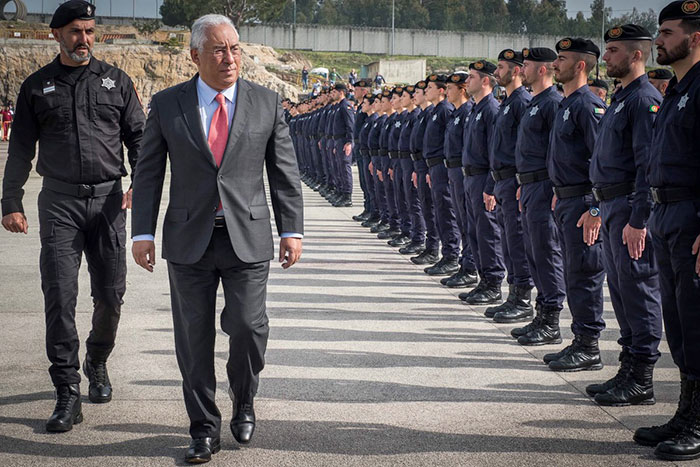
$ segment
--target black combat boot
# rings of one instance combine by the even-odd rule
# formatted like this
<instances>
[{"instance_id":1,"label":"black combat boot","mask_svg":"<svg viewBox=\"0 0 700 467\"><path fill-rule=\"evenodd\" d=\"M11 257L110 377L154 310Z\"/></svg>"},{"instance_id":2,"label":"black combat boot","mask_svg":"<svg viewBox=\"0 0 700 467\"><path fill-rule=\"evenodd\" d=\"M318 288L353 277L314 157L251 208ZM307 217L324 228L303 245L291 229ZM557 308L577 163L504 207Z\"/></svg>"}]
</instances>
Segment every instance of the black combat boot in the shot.
<instances>
[{"instance_id":1,"label":"black combat boot","mask_svg":"<svg viewBox=\"0 0 700 467\"><path fill-rule=\"evenodd\" d=\"M508 311L514 308L515 304L515 287L513 284L509 284L509 293L505 302L497 306L488 307L484 312L484 316L488 318L494 318L495 315L500 312Z\"/></svg>"},{"instance_id":2,"label":"black combat boot","mask_svg":"<svg viewBox=\"0 0 700 467\"><path fill-rule=\"evenodd\" d=\"M543 306L540 312L540 321L535 320L527 326L532 325L532 329L525 334L518 337L518 344L525 346L536 346L554 344L560 344L562 341L559 323L560 310L555 308L548 308ZM560 352L552 354L545 355L544 360L547 364L551 361L559 358L564 355L564 350L568 351L570 346ZM528 326L518 329L523 330ZM513 330L512 333L517 330Z\"/></svg>"},{"instance_id":3,"label":"black combat boot","mask_svg":"<svg viewBox=\"0 0 700 467\"><path fill-rule=\"evenodd\" d=\"M694 391L693 382L688 380L686 374L680 373L680 395L677 410L671 419L666 423L660 426L642 427L638 428L635 432L633 438L636 443L646 446L655 446L664 441L673 439L677 435L682 432L685 427L689 422L689 418L691 403Z\"/></svg>"},{"instance_id":4,"label":"black combat boot","mask_svg":"<svg viewBox=\"0 0 700 467\"><path fill-rule=\"evenodd\" d=\"M627 377L618 381L616 385L606 392L595 395L595 402L602 406L654 405L655 401L653 387L653 375L654 363L649 363L632 356L632 360L631 369L628 373Z\"/></svg>"},{"instance_id":5,"label":"black combat boot","mask_svg":"<svg viewBox=\"0 0 700 467\"><path fill-rule=\"evenodd\" d=\"M371 214L369 218L365 221L361 223L361 226L367 228L371 228L376 226L380 224L381 220L379 216L375 214Z\"/></svg>"},{"instance_id":6,"label":"black combat boot","mask_svg":"<svg viewBox=\"0 0 700 467\"><path fill-rule=\"evenodd\" d=\"M655 456L663 460L682 461L691 460L700 458L700 381L689 381L688 383L692 388L692 393L690 409L688 413L688 421L681 432L672 439L660 442L656 447L654 452Z\"/></svg>"},{"instance_id":7,"label":"black combat boot","mask_svg":"<svg viewBox=\"0 0 700 467\"><path fill-rule=\"evenodd\" d=\"M439 262L432 266L425 268L424 271L427 274L431 276L448 276L453 274L460 270L460 266L457 258L447 258L443 257Z\"/></svg>"},{"instance_id":8,"label":"black combat boot","mask_svg":"<svg viewBox=\"0 0 700 467\"><path fill-rule=\"evenodd\" d=\"M620 366L616 375L612 378L602 383L591 384L586 387L586 391L589 396L594 397L598 394L604 393L626 380L632 368L632 356L627 347L623 347L619 355Z\"/></svg>"},{"instance_id":9,"label":"black combat boot","mask_svg":"<svg viewBox=\"0 0 700 467\"><path fill-rule=\"evenodd\" d=\"M81 409L81 400L79 384L61 385L56 387L56 397L57 399L54 411L46 423L46 430L49 432L66 432L71 430L74 424L78 424L83 421L83 417Z\"/></svg>"},{"instance_id":10,"label":"black combat boot","mask_svg":"<svg viewBox=\"0 0 700 467\"><path fill-rule=\"evenodd\" d=\"M404 234L399 234L401 235L396 236L387 242L389 246L396 247L401 247L407 245L411 242L410 237Z\"/></svg>"},{"instance_id":11,"label":"black combat boot","mask_svg":"<svg viewBox=\"0 0 700 467\"><path fill-rule=\"evenodd\" d=\"M542 314L541 311L541 305L538 303L536 303L535 308L535 315L532 321L525 326L512 329L510 333L512 337L516 339L523 335L527 334L541 325Z\"/></svg>"},{"instance_id":12,"label":"black combat boot","mask_svg":"<svg viewBox=\"0 0 700 467\"><path fill-rule=\"evenodd\" d=\"M522 286L514 286L514 297L511 303L513 305L510 309L497 312L493 317L495 323L513 323L527 321L533 317L533 308L531 302L531 297L532 287Z\"/></svg>"},{"instance_id":13,"label":"black combat boot","mask_svg":"<svg viewBox=\"0 0 700 467\"><path fill-rule=\"evenodd\" d=\"M476 305L487 305L499 303L502 299L500 283L494 282L484 281L484 288L480 291L476 292L464 300L465 304Z\"/></svg>"},{"instance_id":14,"label":"black combat boot","mask_svg":"<svg viewBox=\"0 0 700 467\"><path fill-rule=\"evenodd\" d=\"M463 292L458 295L458 298L463 301L465 301L471 297L473 295L477 293L481 293L486 287L487 285L486 283L482 278L473 289L467 292Z\"/></svg>"},{"instance_id":15,"label":"black combat boot","mask_svg":"<svg viewBox=\"0 0 700 467\"><path fill-rule=\"evenodd\" d=\"M368 219L370 214L367 210L363 210L360 214L352 216L352 219L357 222L363 222L367 220Z\"/></svg>"},{"instance_id":16,"label":"black combat boot","mask_svg":"<svg viewBox=\"0 0 700 467\"><path fill-rule=\"evenodd\" d=\"M417 241L412 241L412 242L404 246L399 249L399 253L404 255L413 254L419 254L425 251L425 246L423 242Z\"/></svg>"},{"instance_id":17,"label":"black combat boot","mask_svg":"<svg viewBox=\"0 0 700 467\"><path fill-rule=\"evenodd\" d=\"M580 335L575 337L571 350L565 355L556 360L551 361L548 366L552 371L571 372L586 370L599 370L604 368L600 358L600 353L598 345L598 339L588 336Z\"/></svg>"},{"instance_id":18,"label":"black combat boot","mask_svg":"<svg viewBox=\"0 0 700 467\"><path fill-rule=\"evenodd\" d=\"M439 257L439 252L436 250L432 250L426 249L416 256L410 258L411 262L417 265L421 265L434 264L438 262L440 258Z\"/></svg>"},{"instance_id":19,"label":"black combat boot","mask_svg":"<svg viewBox=\"0 0 700 467\"><path fill-rule=\"evenodd\" d=\"M381 231L377 233L377 238L383 240L388 240L393 238L401 234L400 230L391 228L388 230Z\"/></svg>"},{"instance_id":20,"label":"black combat boot","mask_svg":"<svg viewBox=\"0 0 700 467\"><path fill-rule=\"evenodd\" d=\"M383 221L379 221L381 222L379 223L374 226L370 228L370 232L373 233L377 233L387 231L391 228L388 222Z\"/></svg>"},{"instance_id":21,"label":"black combat boot","mask_svg":"<svg viewBox=\"0 0 700 467\"><path fill-rule=\"evenodd\" d=\"M112 397L112 389L107 370L105 359L93 359L87 354L83 366L83 371L89 381L89 400L94 403L106 403L111 401Z\"/></svg>"}]
</instances>

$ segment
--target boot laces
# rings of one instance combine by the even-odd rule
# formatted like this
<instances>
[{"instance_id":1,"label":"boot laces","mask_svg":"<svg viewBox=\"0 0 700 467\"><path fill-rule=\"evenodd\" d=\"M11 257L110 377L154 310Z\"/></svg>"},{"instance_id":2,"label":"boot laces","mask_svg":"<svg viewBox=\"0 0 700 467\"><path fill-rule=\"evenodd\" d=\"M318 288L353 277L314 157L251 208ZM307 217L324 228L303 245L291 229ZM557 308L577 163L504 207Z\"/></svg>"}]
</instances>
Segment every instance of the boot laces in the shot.
<instances>
[{"instance_id":1,"label":"boot laces","mask_svg":"<svg viewBox=\"0 0 700 467\"><path fill-rule=\"evenodd\" d=\"M100 386L105 386L107 383L107 374L106 363L103 361L97 361L95 362L91 362L92 371L92 375L95 385Z\"/></svg>"}]
</instances>

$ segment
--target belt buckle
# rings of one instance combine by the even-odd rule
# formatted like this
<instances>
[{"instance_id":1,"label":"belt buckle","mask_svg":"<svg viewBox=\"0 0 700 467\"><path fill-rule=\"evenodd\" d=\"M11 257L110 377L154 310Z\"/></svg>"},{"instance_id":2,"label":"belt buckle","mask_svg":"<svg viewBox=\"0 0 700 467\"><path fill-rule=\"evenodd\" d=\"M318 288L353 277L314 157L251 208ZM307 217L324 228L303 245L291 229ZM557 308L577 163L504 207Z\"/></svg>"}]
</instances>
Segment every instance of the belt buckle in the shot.
<instances>
[{"instance_id":1,"label":"belt buckle","mask_svg":"<svg viewBox=\"0 0 700 467\"><path fill-rule=\"evenodd\" d=\"M82 184L78 186L78 195L81 197L93 197L94 195L94 185L90 185Z\"/></svg>"},{"instance_id":2,"label":"belt buckle","mask_svg":"<svg viewBox=\"0 0 700 467\"><path fill-rule=\"evenodd\" d=\"M601 202L599 201L604 201L603 196L602 190L596 187L592 187L592 192L596 200L596 201Z\"/></svg>"},{"instance_id":3,"label":"belt buckle","mask_svg":"<svg viewBox=\"0 0 700 467\"><path fill-rule=\"evenodd\" d=\"M653 201L658 204L661 204L662 202L661 198L660 193L657 187L650 187L650 191Z\"/></svg>"},{"instance_id":4,"label":"belt buckle","mask_svg":"<svg viewBox=\"0 0 700 467\"><path fill-rule=\"evenodd\" d=\"M519 185L522 185L521 175L522 174L518 173L517 172L515 176L517 181Z\"/></svg>"}]
</instances>

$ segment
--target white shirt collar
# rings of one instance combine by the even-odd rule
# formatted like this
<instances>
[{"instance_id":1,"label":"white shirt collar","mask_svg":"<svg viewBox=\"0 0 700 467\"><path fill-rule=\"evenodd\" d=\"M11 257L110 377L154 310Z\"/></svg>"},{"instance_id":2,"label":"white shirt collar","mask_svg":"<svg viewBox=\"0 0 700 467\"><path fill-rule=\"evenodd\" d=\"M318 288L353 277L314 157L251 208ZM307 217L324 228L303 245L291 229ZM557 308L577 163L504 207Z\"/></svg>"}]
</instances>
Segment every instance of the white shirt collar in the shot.
<instances>
[{"instance_id":1,"label":"white shirt collar","mask_svg":"<svg viewBox=\"0 0 700 467\"><path fill-rule=\"evenodd\" d=\"M204 82L200 76L197 80L197 91L200 98L207 106L212 104L216 96L219 92L212 88ZM234 99L237 85L237 82L230 87L221 91L224 96L230 103L234 103Z\"/></svg>"}]
</instances>

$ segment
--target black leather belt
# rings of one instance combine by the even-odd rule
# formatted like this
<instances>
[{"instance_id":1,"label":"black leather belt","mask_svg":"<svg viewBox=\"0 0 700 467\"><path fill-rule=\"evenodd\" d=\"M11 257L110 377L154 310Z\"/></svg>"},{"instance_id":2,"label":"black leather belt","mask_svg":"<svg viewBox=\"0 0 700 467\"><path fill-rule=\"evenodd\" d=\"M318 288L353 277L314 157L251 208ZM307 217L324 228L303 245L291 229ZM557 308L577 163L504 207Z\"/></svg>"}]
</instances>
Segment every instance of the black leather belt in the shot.
<instances>
[{"instance_id":1,"label":"black leather belt","mask_svg":"<svg viewBox=\"0 0 700 467\"><path fill-rule=\"evenodd\" d=\"M399 157L399 151L388 151L388 155L390 159L398 159Z\"/></svg>"},{"instance_id":2,"label":"black leather belt","mask_svg":"<svg viewBox=\"0 0 700 467\"><path fill-rule=\"evenodd\" d=\"M453 158L451 159L444 159L444 163L446 168L454 168L461 167L462 165L461 159Z\"/></svg>"},{"instance_id":3,"label":"black leather belt","mask_svg":"<svg viewBox=\"0 0 700 467\"><path fill-rule=\"evenodd\" d=\"M411 153L410 156L413 161L418 161L423 159L422 154L422 152L418 152L414 153Z\"/></svg>"},{"instance_id":4,"label":"black leather belt","mask_svg":"<svg viewBox=\"0 0 700 467\"><path fill-rule=\"evenodd\" d=\"M483 168L467 165L462 168L463 174L466 176L472 176L485 174L489 172L489 168Z\"/></svg>"},{"instance_id":5,"label":"black leather belt","mask_svg":"<svg viewBox=\"0 0 700 467\"><path fill-rule=\"evenodd\" d=\"M523 173L516 173L516 178L520 185L528 184L546 180L550 179L549 178L548 170L544 169L542 170Z\"/></svg>"},{"instance_id":6,"label":"black leather belt","mask_svg":"<svg viewBox=\"0 0 700 467\"><path fill-rule=\"evenodd\" d=\"M696 187L651 187L650 190L654 202L658 204L665 204L683 201L687 200L700 199L700 189Z\"/></svg>"},{"instance_id":7,"label":"black leather belt","mask_svg":"<svg viewBox=\"0 0 700 467\"><path fill-rule=\"evenodd\" d=\"M121 179L109 181L97 184L90 185L84 184L73 184L47 177L43 177L43 187L50 190L75 197L84 198L90 198L101 197L116 193L121 192L122 188Z\"/></svg>"},{"instance_id":8,"label":"black leather belt","mask_svg":"<svg viewBox=\"0 0 700 467\"><path fill-rule=\"evenodd\" d=\"M217 228L225 227L226 226L225 222L225 218L222 216L216 216L214 220L214 227Z\"/></svg>"},{"instance_id":9,"label":"black leather belt","mask_svg":"<svg viewBox=\"0 0 700 467\"><path fill-rule=\"evenodd\" d=\"M381 149L378 151L378 155L382 157L387 157L388 155L388 151L386 150Z\"/></svg>"},{"instance_id":10,"label":"black leather belt","mask_svg":"<svg viewBox=\"0 0 700 467\"><path fill-rule=\"evenodd\" d=\"M380 151L376 149L370 149L369 152L371 157L376 157L380 155Z\"/></svg>"},{"instance_id":11,"label":"black leather belt","mask_svg":"<svg viewBox=\"0 0 700 467\"><path fill-rule=\"evenodd\" d=\"M517 170L515 167L509 167L499 170L492 170L491 175L494 181L500 181L515 177Z\"/></svg>"},{"instance_id":12,"label":"black leather belt","mask_svg":"<svg viewBox=\"0 0 700 467\"><path fill-rule=\"evenodd\" d=\"M364 157L370 156L370 151L366 149L360 149L360 155Z\"/></svg>"},{"instance_id":13,"label":"black leather belt","mask_svg":"<svg viewBox=\"0 0 700 467\"><path fill-rule=\"evenodd\" d=\"M605 201L628 195L635 191L635 186L634 182L625 182L602 187L593 187L592 190L594 196L597 201Z\"/></svg>"},{"instance_id":14,"label":"black leather belt","mask_svg":"<svg viewBox=\"0 0 700 467\"><path fill-rule=\"evenodd\" d=\"M404 159L412 158L411 157L411 153L408 151L399 151L399 158Z\"/></svg>"},{"instance_id":15,"label":"black leather belt","mask_svg":"<svg viewBox=\"0 0 700 467\"><path fill-rule=\"evenodd\" d=\"M443 159L442 157L432 157L434 158L429 158L425 159L426 164L429 168L437 165L442 163Z\"/></svg>"},{"instance_id":16,"label":"black leather belt","mask_svg":"<svg viewBox=\"0 0 700 467\"><path fill-rule=\"evenodd\" d=\"M558 199L563 199L570 198L587 195L592 193L592 186L589 184L582 184L578 185L574 185L557 187L553 187L553 190Z\"/></svg>"},{"instance_id":17,"label":"black leather belt","mask_svg":"<svg viewBox=\"0 0 700 467\"><path fill-rule=\"evenodd\" d=\"M346 138L345 137L345 135L334 135L331 137L335 140L338 140Z\"/></svg>"}]
</instances>

